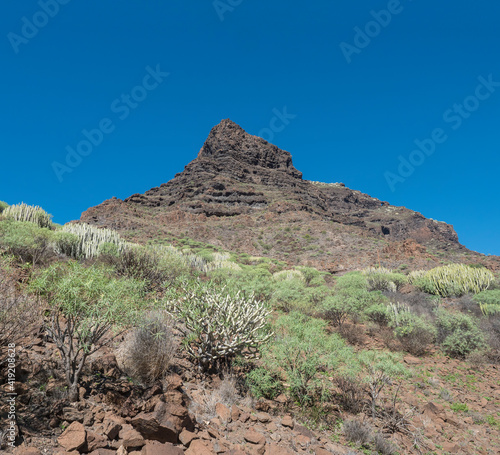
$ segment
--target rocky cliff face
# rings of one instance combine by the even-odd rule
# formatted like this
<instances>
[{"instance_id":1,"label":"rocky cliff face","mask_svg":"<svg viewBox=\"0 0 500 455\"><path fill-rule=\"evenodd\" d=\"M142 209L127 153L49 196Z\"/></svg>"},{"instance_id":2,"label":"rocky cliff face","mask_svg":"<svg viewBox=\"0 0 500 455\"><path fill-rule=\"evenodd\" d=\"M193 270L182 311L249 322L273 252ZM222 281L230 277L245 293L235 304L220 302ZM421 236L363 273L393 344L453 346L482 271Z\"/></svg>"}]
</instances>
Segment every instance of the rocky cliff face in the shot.
<instances>
[{"instance_id":1,"label":"rocky cliff face","mask_svg":"<svg viewBox=\"0 0 500 455\"><path fill-rule=\"evenodd\" d=\"M340 184L326 184L304 180L301 172L294 167L290 153L246 132L231 120L226 119L212 129L196 158L170 181L141 194L135 194L124 200L112 199L83 213L81 220L126 232L129 237L136 239L162 237L172 239L182 236L254 255L264 254L282 259L308 261L318 266L334 263L343 268L380 260L380 247L387 247L391 258L398 249L389 248L395 242L413 241L425 245L428 249L456 254L467 251L458 241L458 236L451 225L427 219L419 213L402 207L396 207ZM402 260L408 260L407 255L402 254Z\"/></svg>"}]
</instances>

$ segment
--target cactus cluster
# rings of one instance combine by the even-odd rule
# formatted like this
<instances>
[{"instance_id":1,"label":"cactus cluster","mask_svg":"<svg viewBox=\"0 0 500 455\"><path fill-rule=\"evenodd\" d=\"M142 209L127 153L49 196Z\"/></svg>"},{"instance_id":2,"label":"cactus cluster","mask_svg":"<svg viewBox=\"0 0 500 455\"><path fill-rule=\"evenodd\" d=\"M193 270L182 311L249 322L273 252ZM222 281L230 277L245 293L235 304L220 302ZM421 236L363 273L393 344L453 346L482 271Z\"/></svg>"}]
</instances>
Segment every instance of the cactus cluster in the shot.
<instances>
[{"instance_id":1,"label":"cactus cluster","mask_svg":"<svg viewBox=\"0 0 500 455\"><path fill-rule=\"evenodd\" d=\"M423 270L417 270L410 272L407 276L408 282L409 284L413 284L418 280L422 278L426 275L427 271Z\"/></svg>"},{"instance_id":2,"label":"cactus cluster","mask_svg":"<svg viewBox=\"0 0 500 455\"><path fill-rule=\"evenodd\" d=\"M300 270L290 269L286 270L284 270L273 274L273 279L276 281L283 281L298 280L304 282L305 278L303 274Z\"/></svg>"},{"instance_id":3,"label":"cactus cluster","mask_svg":"<svg viewBox=\"0 0 500 455\"><path fill-rule=\"evenodd\" d=\"M42 228L50 228L52 224L51 220L52 216L43 210L41 207L28 205L24 203L13 205L5 208L2 213L3 217L12 219L16 221L29 222L36 224Z\"/></svg>"},{"instance_id":4,"label":"cactus cluster","mask_svg":"<svg viewBox=\"0 0 500 455\"><path fill-rule=\"evenodd\" d=\"M206 290L202 293L192 292L177 301L168 302L167 306L172 314L182 320L183 325L179 328L187 338L186 348L188 352L200 365L204 369L208 369L221 359L229 359L239 354L249 358L256 354L258 346L270 338L271 334L266 328L268 316L270 312L263 303L258 301L253 296L245 297L237 293L234 297L222 291Z\"/></svg>"},{"instance_id":5,"label":"cactus cluster","mask_svg":"<svg viewBox=\"0 0 500 455\"><path fill-rule=\"evenodd\" d=\"M101 246L106 243L116 245L117 252L120 253L124 250L126 244L115 231L103 228L99 228L83 223L79 224L65 224L60 231L72 234L76 237L75 241L67 242L59 242L56 246L57 251L75 259L82 259L93 258L99 255Z\"/></svg>"},{"instance_id":6,"label":"cactus cluster","mask_svg":"<svg viewBox=\"0 0 500 455\"><path fill-rule=\"evenodd\" d=\"M489 269L472 267L462 264L452 264L435 268L428 271L420 281L420 287L424 287L426 291L443 297L447 297L455 295L460 296L468 293L472 293L476 294L488 288L495 278L494 274Z\"/></svg>"}]
</instances>

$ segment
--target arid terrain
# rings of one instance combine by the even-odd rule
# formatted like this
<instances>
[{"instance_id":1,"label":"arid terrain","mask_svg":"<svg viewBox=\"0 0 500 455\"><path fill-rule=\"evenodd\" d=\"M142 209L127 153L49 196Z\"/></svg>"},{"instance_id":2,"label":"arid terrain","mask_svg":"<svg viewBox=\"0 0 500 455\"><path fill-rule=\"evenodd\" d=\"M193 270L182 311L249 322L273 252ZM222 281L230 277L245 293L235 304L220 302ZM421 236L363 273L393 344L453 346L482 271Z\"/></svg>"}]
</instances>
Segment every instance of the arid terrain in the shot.
<instances>
[{"instance_id":1,"label":"arid terrain","mask_svg":"<svg viewBox=\"0 0 500 455\"><path fill-rule=\"evenodd\" d=\"M213 128L196 158L171 181L123 200L113 198L85 211L79 220L57 227L40 207L0 205L0 452L21 455L50 455L293 454L500 454L500 258L471 251L461 244L452 226L348 188L341 183L310 182L293 166L291 154L250 134L228 119Z\"/></svg>"}]
</instances>

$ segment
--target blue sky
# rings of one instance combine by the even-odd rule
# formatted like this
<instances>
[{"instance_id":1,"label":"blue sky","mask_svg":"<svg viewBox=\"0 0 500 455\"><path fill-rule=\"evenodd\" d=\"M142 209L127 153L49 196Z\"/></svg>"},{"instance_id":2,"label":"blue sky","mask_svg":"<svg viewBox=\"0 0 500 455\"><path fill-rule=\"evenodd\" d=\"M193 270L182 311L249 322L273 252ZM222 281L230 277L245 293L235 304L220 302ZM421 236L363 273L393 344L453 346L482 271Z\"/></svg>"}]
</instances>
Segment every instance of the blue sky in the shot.
<instances>
[{"instance_id":1,"label":"blue sky","mask_svg":"<svg viewBox=\"0 0 500 455\"><path fill-rule=\"evenodd\" d=\"M463 245L486 254L500 254L498 187L500 156L500 35L498 31L499 2L407 0L337 2L318 0L312 2L248 0L170 1L25 0L5 2L0 20L2 68L0 82L3 110L0 134L2 153L0 200L42 205L60 224L79 217L83 210L113 196L123 198L167 182L196 156L212 126L228 117L253 134L259 134L292 154L295 166L310 180L342 183L395 205L402 205L454 226Z\"/></svg>"}]
</instances>

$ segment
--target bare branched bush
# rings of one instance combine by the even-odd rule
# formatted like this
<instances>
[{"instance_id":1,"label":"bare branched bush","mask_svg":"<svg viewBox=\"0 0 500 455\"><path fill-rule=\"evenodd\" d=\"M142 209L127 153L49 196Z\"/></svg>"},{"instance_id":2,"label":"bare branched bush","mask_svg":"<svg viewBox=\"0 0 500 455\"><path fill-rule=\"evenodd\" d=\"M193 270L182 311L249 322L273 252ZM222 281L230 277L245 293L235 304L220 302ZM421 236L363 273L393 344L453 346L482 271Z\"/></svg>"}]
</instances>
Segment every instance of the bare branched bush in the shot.
<instances>
[{"instance_id":1,"label":"bare branched bush","mask_svg":"<svg viewBox=\"0 0 500 455\"><path fill-rule=\"evenodd\" d=\"M358 420L351 420L343 423L343 431L348 441L358 444L363 445L368 445L372 438L372 430L370 426Z\"/></svg>"},{"instance_id":2,"label":"bare branched bush","mask_svg":"<svg viewBox=\"0 0 500 455\"><path fill-rule=\"evenodd\" d=\"M347 376L339 376L334 379L334 381L339 390L337 397L337 400L344 410L356 414L360 413L366 405L365 397L367 392L366 391L365 386L362 382L355 378Z\"/></svg>"},{"instance_id":3,"label":"bare branched bush","mask_svg":"<svg viewBox=\"0 0 500 455\"><path fill-rule=\"evenodd\" d=\"M23 293L13 275L13 270L9 270L8 261L0 258L0 364L4 362L5 357L4 348L11 343L17 344L19 340L33 333L36 323L42 323L40 308L35 299Z\"/></svg>"},{"instance_id":4,"label":"bare branched bush","mask_svg":"<svg viewBox=\"0 0 500 455\"><path fill-rule=\"evenodd\" d=\"M173 324L170 316L165 313L154 312L147 315L140 326L132 330L124 342L120 347L117 357L123 370L132 378L146 384L150 384L164 377L170 366L176 351L177 347L173 332Z\"/></svg>"},{"instance_id":5,"label":"bare branched bush","mask_svg":"<svg viewBox=\"0 0 500 455\"><path fill-rule=\"evenodd\" d=\"M191 403L190 410L196 417L198 422L209 421L216 416L216 406L220 403L230 408L234 405L241 402L243 399L239 393L236 385L237 383L236 379L232 377L224 378L217 387L213 389L209 389L204 387L194 395Z\"/></svg>"},{"instance_id":6,"label":"bare branched bush","mask_svg":"<svg viewBox=\"0 0 500 455\"><path fill-rule=\"evenodd\" d=\"M377 432L373 437L373 445L376 452L382 455L394 455L398 453L397 448L395 445L386 439L385 439L383 435Z\"/></svg>"}]
</instances>

